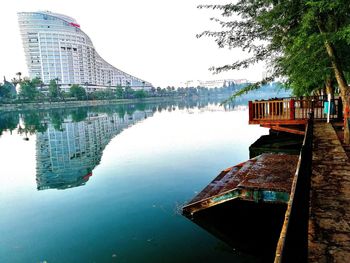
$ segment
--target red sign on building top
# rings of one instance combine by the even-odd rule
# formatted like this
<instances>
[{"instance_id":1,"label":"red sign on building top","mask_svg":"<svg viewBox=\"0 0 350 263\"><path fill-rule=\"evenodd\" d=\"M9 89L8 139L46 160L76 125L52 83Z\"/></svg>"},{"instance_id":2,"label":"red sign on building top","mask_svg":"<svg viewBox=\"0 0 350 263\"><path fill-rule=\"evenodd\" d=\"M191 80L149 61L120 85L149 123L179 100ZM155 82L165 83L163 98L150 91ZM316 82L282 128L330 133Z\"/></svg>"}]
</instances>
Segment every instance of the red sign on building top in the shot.
<instances>
[{"instance_id":1,"label":"red sign on building top","mask_svg":"<svg viewBox=\"0 0 350 263\"><path fill-rule=\"evenodd\" d=\"M80 28L80 25L75 23L71 23L69 24L75 27Z\"/></svg>"}]
</instances>

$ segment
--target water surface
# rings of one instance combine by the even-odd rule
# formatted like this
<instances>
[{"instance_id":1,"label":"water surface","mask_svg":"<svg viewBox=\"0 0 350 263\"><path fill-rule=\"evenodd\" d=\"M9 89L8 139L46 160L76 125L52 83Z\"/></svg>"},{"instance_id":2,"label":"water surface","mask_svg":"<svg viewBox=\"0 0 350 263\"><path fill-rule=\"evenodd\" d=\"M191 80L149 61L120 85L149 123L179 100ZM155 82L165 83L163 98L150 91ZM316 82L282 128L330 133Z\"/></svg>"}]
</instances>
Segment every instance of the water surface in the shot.
<instances>
[{"instance_id":1,"label":"water surface","mask_svg":"<svg viewBox=\"0 0 350 263\"><path fill-rule=\"evenodd\" d=\"M107 107L66 109L36 112L0 113L0 161L0 262L195 262L261 262L256 255L233 248L180 214L180 207L202 189L222 170L249 158L248 146L268 130L248 124L248 114L245 105L225 110L214 102L112 105Z\"/></svg>"}]
</instances>

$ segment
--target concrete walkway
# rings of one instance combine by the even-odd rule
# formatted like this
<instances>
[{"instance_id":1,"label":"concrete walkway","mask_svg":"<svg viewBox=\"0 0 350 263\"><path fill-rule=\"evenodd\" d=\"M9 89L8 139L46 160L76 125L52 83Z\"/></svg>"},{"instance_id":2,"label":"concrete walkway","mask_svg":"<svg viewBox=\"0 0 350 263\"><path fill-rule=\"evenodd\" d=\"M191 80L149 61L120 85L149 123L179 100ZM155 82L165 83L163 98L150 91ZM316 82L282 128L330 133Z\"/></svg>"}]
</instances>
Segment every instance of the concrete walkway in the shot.
<instances>
[{"instance_id":1,"label":"concrete walkway","mask_svg":"<svg viewBox=\"0 0 350 263\"><path fill-rule=\"evenodd\" d=\"M314 130L313 169L311 183L311 202L309 226L309 262L315 262L319 263L328 262L350 262L350 164L347 156L332 126L326 123L315 123Z\"/></svg>"}]
</instances>

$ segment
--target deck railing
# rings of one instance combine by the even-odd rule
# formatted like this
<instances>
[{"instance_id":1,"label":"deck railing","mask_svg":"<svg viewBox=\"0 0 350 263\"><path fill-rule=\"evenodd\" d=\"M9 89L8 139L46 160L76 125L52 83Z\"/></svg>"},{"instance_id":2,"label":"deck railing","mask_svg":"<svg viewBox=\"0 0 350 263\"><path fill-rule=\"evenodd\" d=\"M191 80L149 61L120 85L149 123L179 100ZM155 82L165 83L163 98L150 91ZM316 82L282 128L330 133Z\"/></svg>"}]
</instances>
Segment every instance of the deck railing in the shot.
<instances>
[{"instance_id":1,"label":"deck railing","mask_svg":"<svg viewBox=\"0 0 350 263\"><path fill-rule=\"evenodd\" d=\"M282 228L277 246L274 263L289 263L295 262L302 263L307 262L308 256L308 228L309 210L310 190L312 167L313 123L313 114L311 113L307 123L305 135L295 175L292 185L291 193Z\"/></svg>"},{"instance_id":2,"label":"deck railing","mask_svg":"<svg viewBox=\"0 0 350 263\"><path fill-rule=\"evenodd\" d=\"M328 112L328 102L318 97L311 97L307 99L303 99L289 98L268 100L254 101L249 101L248 105L249 107L249 121L252 123L257 122L278 121L282 121L307 120L309 113L313 112L315 119L326 119L327 115L325 112L325 106ZM342 112L342 107L341 100L337 98L331 100L330 115L330 119L336 119L341 118Z\"/></svg>"}]
</instances>

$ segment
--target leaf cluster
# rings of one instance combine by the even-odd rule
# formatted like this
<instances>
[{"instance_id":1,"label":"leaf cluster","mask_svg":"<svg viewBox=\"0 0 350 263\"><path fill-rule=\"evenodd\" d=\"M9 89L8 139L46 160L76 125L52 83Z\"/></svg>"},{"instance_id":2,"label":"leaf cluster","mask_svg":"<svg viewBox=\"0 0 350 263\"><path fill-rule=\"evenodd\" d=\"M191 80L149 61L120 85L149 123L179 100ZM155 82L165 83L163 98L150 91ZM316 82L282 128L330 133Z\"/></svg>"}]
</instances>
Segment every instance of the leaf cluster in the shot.
<instances>
[{"instance_id":1,"label":"leaf cluster","mask_svg":"<svg viewBox=\"0 0 350 263\"><path fill-rule=\"evenodd\" d=\"M31 100L29 101L34 100L39 96L39 92L38 88L42 83L41 79L39 78L35 78L31 80L29 79L25 79L21 82L20 83L20 89L19 96L24 99Z\"/></svg>"},{"instance_id":2,"label":"leaf cluster","mask_svg":"<svg viewBox=\"0 0 350 263\"><path fill-rule=\"evenodd\" d=\"M196 37L213 37L219 47L239 48L251 55L247 58L239 59L230 64L210 68L216 73L229 70L238 70L263 61L270 67L271 75L257 84L263 83L267 80L273 81L277 78L287 78L286 84L291 85L295 94L309 94L323 86L325 81L329 79L334 79L334 75L332 65L325 48L325 42L329 41L335 48L340 65L347 76L350 71L350 53L349 49L350 39L350 4L348 0L337 0L333 1L321 0L240 0L235 3L220 5L202 5L198 7L221 11L221 18L211 18L211 20L219 24L222 30L214 31L204 31ZM235 97L241 94L259 87L255 84L233 95Z\"/></svg>"},{"instance_id":3,"label":"leaf cluster","mask_svg":"<svg viewBox=\"0 0 350 263\"><path fill-rule=\"evenodd\" d=\"M77 84L73 84L70 88L70 89L69 93L71 97L75 97L76 99L81 100L86 99L86 92L84 88Z\"/></svg>"}]
</instances>

